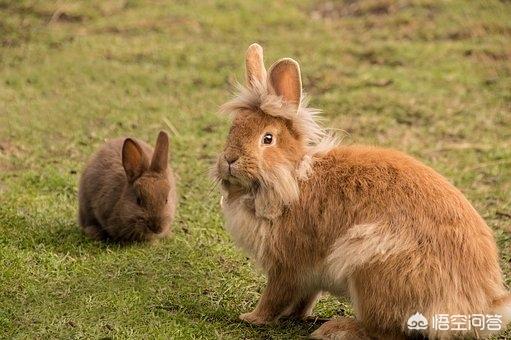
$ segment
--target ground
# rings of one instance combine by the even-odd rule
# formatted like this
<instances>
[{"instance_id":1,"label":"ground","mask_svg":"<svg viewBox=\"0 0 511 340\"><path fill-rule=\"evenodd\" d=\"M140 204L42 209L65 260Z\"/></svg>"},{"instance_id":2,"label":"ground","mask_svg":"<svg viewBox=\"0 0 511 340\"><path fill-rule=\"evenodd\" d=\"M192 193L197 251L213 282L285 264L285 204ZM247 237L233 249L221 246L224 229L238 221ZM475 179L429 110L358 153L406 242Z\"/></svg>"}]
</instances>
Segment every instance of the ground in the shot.
<instances>
[{"instance_id":1,"label":"ground","mask_svg":"<svg viewBox=\"0 0 511 340\"><path fill-rule=\"evenodd\" d=\"M366 143L396 148L411 154L439 171L463 191L495 232L506 282L511 284L511 1L426 0L262 1L18 1L0 0L0 338L154 338L289 338L308 335L318 324L286 322L275 326L255 327L238 322L237 316L254 308L266 280L233 244L222 226L218 192L207 175L228 131L229 119L217 113L219 106L229 98L233 83L244 80L243 59L246 46L256 41L265 47L267 64L285 55L300 61L305 89L311 96L311 105L323 109L324 125L339 131L344 143ZM179 177L180 200L173 238L157 244L122 247L94 242L83 236L76 223L77 182L85 160L107 138L132 135L153 143L160 128L171 132L171 162ZM314 314L323 318L351 312L349 302L328 298L321 301Z\"/></svg>"}]
</instances>

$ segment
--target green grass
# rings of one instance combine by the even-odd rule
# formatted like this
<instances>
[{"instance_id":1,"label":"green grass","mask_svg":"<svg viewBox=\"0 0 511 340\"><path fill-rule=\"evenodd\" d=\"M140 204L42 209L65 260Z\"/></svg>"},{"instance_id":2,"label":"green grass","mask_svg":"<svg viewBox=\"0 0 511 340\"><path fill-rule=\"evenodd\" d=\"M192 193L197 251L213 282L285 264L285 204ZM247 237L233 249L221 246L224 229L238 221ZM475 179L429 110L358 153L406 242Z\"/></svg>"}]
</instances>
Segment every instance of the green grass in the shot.
<instances>
[{"instance_id":1,"label":"green grass","mask_svg":"<svg viewBox=\"0 0 511 340\"><path fill-rule=\"evenodd\" d=\"M266 281L234 246L222 226L218 195L206 173L221 148L229 126L228 120L216 113L219 105L229 97L230 84L243 78L243 58L246 47L255 40L265 47L267 63L287 55L301 62L305 88L312 96L312 105L324 109L325 125L340 130L345 142L376 144L404 150L429 164L458 186L495 231L507 284L511 283L511 3L507 1L467 1L401 0L398 4L385 0L344 1L135 1L0 1L0 338L169 338L289 338L308 335L316 324L284 323L278 326L254 327L238 322L236 316L253 308ZM152 246L139 245L123 247L92 242L81 234L76 224L77 182L85 159L108 137L132 135L153 142L161 128L172 131L172 163L179 177L180 204L172 238ZM321 301L314 313L327 318L343 311L350 313L349 305L331 298Z\"/></svg>"}]
</instances>

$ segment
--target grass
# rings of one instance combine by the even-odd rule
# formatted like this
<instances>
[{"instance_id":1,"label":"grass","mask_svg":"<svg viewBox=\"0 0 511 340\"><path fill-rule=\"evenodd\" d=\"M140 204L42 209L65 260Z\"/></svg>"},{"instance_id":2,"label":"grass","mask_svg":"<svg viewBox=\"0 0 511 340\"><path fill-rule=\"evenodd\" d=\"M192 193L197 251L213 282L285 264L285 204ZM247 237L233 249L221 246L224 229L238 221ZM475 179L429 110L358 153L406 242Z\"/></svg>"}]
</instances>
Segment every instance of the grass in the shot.
<instances>
[{"instance_id":1,"label":"grass","mask_svg":"<svg viewBox=\"0 0 511 340\"><path fill-rule=\"evenodd\" d=\"M243 78L243 54L249 44L258 40L266 49L266 63L287 55L301 62L305 88L312 96L312 105L324 109L325 125L342 131L344 142L376 144L404 150L438 170L459 187L493 228L502 253L501 263L508 286L511 282L511 9L510 1L421 0L299 1L73 1L0 1L0 338L289 338L305 336L318 326L291 322L269 327L254 327L238 322L237 315L254 307L265 280L233 245L222 226L218 191L213 189L206 173L223 144L230 122L215 111L229 96L230 84ZM121 247L92 242L81 234L76 224L77 182L85 159L108 137L132 135L152 142L161 128L172 131L172 163L179 176L180 203L173 238L152 246ZM314 313L324 318L350 311L349 304L330 298L321 301Z\"/></svg>"}]
</instances>

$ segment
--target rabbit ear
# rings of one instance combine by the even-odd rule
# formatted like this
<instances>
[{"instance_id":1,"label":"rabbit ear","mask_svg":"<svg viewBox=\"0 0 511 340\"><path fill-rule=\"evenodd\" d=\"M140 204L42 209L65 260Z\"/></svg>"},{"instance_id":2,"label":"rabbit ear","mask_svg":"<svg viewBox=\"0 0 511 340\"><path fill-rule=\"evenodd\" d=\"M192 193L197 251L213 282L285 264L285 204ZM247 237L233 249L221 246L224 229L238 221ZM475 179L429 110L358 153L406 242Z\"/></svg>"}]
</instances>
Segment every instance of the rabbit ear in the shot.
<instances>
[{"instance_id":1,"label":"rabbit ear","mask_svg":"<svg viewBox=\"0 0 511 340\"><path fill-rule=\"evenodd\" d=\"M161 172L166 171L168 164L168 157L169 139L167 133L163 131L160 131L157 140L155 148L151 162L150 169L154 171Z\"/></svg>"},{"instance_id":2,"label":"rabbit ear","mask_svg":"<svg viewBox=\"0 0 511 340\"><path fill-rule=\"evenodd\" d=\"M302 87L300 69L299 64L294 60L290 58L283 58L272 65L269 71L269 83L278 96L282 96L286 102L299 105L302 97Z\"/></svg>"},{"instance_id":3,"label":"rabbit ear","mask_svg":"<svg viewBox=\"0 0 511 340\"><path fill-rule=\"evenodd\" d=\"M148 161L146 156L137 142L130 138L126 138L123 144L122 153L122 163L126 173L129 182L132 183L146 171L148 167Z\"/></svg>"},{"instance_id":4,"label":"rabbit ear","mask_svg":"<svg viewBox=\"0 0 511 340\"><path fill-rule=\"evenodd\" d=\"M248 87L253 87L257 83L264 84L266 80L267 74L264 64L263 55L263 49L259 44L255 43L250 45L246 53L246 82Z\"/></svg>"}]
</instances>

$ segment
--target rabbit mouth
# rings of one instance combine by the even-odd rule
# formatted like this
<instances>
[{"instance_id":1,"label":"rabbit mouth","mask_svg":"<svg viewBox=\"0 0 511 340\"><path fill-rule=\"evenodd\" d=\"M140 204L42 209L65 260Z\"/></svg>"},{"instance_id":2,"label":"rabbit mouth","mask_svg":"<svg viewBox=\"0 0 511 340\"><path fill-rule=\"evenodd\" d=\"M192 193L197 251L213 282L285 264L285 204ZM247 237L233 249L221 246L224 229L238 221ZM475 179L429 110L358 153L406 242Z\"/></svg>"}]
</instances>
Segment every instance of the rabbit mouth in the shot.
<instances>
[{"instance_id":1,"label":"rabbit mouth","mask_svg":"<svg viewBox=\"0 0 511 340\"><path fill-rule=\"evenodd\" d=\"M241 185L243 181L241 176L239 176L235 170L230 168L219 167L217 174L217 178L224 184Z\"/></svg>"},{"instance_id":2,"label":"rabbit mouth","mask_svg":"<svg viewBox=\"0 0 511 340\"><path fill-rule=\"evenodd\" d=\"M231 175L228 176L227 176L223 179L222 180L222 184L227 187L234 185L235 186L245 186L243 181L236 177Z\"/></svg>"},{"instance_id":3,"label":"rabbit mouth","mask_svg":"<svg viewBox=\"0 0 511 340\"><path fill-rule=\"evenodd\" d=\"M149 225L147 227L149 231L150 231L155 234L158 234L162 232L163 228L159 226Z\"/></svg>"},{"instance_id":4,"label":"rabbit mouth","mask_svg":"<svg viewBox=\"0 0 511 340\"><path fill-rule=\"evenodd\" d=\"M215 170L215 176L225 189L233 186L245 188L251 188L257 180L252 177L250 173L240 169L236 166L229 166L224 162L219 162Z\"/></svg>"},{"instance_id":5,"label":"rabbit mouth","mask_svg":"<svg viewBox=\"0 0 511 340\"><path fill-rule=\"evenodd\" d=\"M146 221L145 222L145 227L148 232L155 234L159 234L164 233L167 228L168 230L168 222L165 218L161 218L157 217L159 218L150 219Z\"/></svg>"},{"instance_id":6,"label":"rabbit mouth","mask_svg":"<svg viewBox=\"0 0 511 340\"><path fill-rule=\"evenodd\" d=\"M221 184L224 189L227 190L233 189L233 187L243 188L245 190L249 190L258 186L258 182L254 181L252 181L242 178L231 176L228 177L221 180Z\"/></svg>"}]
</instances>

